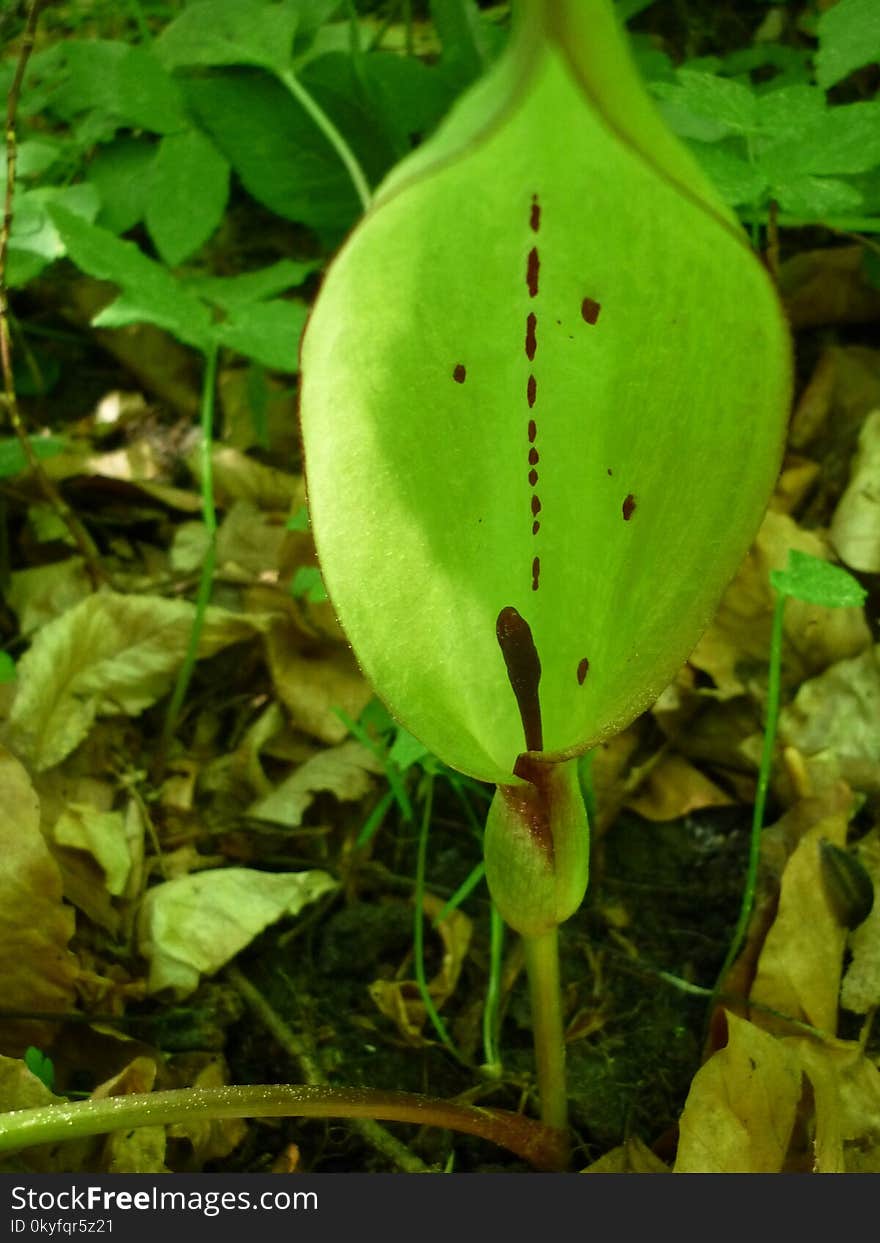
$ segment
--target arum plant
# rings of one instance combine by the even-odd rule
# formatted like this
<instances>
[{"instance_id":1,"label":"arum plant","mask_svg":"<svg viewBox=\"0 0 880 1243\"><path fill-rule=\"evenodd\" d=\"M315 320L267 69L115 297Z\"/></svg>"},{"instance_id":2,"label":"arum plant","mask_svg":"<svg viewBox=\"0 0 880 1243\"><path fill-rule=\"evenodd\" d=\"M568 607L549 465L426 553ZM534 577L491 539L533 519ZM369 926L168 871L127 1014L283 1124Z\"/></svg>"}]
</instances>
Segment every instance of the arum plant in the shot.
<instances>
[{"instance_id":1,"label":"arum plant","mask_svg":"<svg viewBox=\"0 0 880 1243\"><path fill-rule=\"evenodd\" d=\"M489 1137L544 1168L561 1164L567 1111L556 929L580 906L588 880L588 826L575 760L631 721L660 692L692 648L755 531L778 469L789 388L789 340L773 288L731 214L653 109L629 59L610 0L519 0L511 43L494 71L463 98L440 132L393 172L332 265L312 315L302 348L301 412L312 522L326 585L361 664L397 719L449 766L497 786L485 829L485 870L494 903L526 945L543 1121L400 1093L310 1086L196 1089L20 1110L0 1117L0 1150L193 1116L366 1116L444 1126Z\"/></svg>"},{"instance_id":2,"label":"arum plant","mask_svg":"<svg viewBox=\"0 0 880 1243\"><path fill-rule=\"evenodd\" d=\"M518 0L510 46L495 69L462 100L437 135L392 172L330 269L305 334L301 359L301 414L311 519L326 586L363 669L396 718L450 767L498 786L485 829L485 864L490 893L504 918L525 940L543 1120L556 1128L566 1125L563 1033L558 980L557 928L579 907L587 887L590 840L575 758L624 727L657 696L689 654L756 529L778 470L790 384L789 339L773 287L729 210L655 112L634 70L609 0Z\"/></svg>"}]
</instances>

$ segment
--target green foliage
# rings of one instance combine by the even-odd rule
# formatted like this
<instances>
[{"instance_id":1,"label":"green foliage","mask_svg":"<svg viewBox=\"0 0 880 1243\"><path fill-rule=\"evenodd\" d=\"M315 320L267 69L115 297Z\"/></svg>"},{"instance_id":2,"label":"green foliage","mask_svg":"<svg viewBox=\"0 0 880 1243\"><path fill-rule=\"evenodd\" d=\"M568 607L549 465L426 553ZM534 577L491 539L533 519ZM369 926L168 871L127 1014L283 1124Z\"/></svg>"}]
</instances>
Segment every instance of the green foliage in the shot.
<instances>
[{"instance_id":1,"label":"green foliage","mask_svg":"<svg viewBox=\"0 0 880 1243\"><path fill-rule=\"evenodd\" d=\"M824 560L796 550L790 550L788 566L782 571L772 571L770 577L772 585L780 595L829 608L860 608L867 597L867 592L849 572Z\"/></svg>"},{"instance_id":2,"label":"green foliage","mask_svg":"<svg viewBox=\"0 0 880 1243\"><path fill-rule=\"evenodd\" d=\"M54 1065L51 1059L36 1047L30 1046L25 1051L23 1060L29 1071L33 1074L51 1091L54 1087L54 1080L55 1076Z\"/></svg>"},{"instance_id":3,"label":"green foliage","mask_svg":"<svg viewBox=\"0 0 880 1243\"><path fill-rule=\"evenodd\" d=\"M16 437L0 437L0 481L22 473L27 467L27 461L24 450ZM62 437L52 436L31 438L30 445L35 455L39 460L44 460L61 452L68 446Z\"/></svg>"},{"instance_id":4,"label":"green foliage","mask_svg":"<svg viewBox=\"0 0 880 1243\"><path fill-rule=\"evenodd\" d=\"M816 63L818 83L825 88L832 86L863 66L880 62L880 9L875 0L838 0L837 4L825 10L819 19L818 30L820 45Z\"/></svg>"}]
</instances>

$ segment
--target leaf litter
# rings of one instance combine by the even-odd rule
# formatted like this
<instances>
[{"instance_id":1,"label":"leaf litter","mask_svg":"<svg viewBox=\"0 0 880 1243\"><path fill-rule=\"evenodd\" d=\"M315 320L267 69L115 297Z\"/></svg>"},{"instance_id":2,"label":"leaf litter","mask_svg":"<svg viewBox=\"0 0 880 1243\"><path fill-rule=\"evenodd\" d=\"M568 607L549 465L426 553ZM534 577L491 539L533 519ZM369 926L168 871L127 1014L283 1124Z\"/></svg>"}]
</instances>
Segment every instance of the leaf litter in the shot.
<instances>
[{"instance_id":1,"label":"leaf litter","mask_svg":"<svg viewBox=\"0 0 880 1243\"><path fill-rule=\"evenodd\" d=\"M178 675L195 616L192 589L210 543L199 519L201 464L192 422L199 408L194 358L167 334L145 324L95 329L92 340L113 359L92 409L82 409L74 445L46 461L99 531L111 586L96 594L55 513L24 474L14 492L20 547L5 591L5 637L16 656L15 679L0 687L0 1102L5 1109L61 1100L79 1072L96 1096L230 1079L214 1041L240 1058L235 1076L293 1072L229 1040L231 1001L222 968L244 962L268 992L278 988L332 1075L423 1087L423 1073L446 1094L475 1089L439 1062L412 971L412 821L393 798L369 835L390 770L388 728L335 623L331 605L290 592L298 571L315 569L288 382L222 367L219 387L227 426L212 456L219 523L213 602L204 625L192 691L162 781L153 778L167 698ZM862 327L880 320L880 299L866 278L862 246L828 245L782 263L781 287L799 343L801 378L781 481L748 557L685 669L650 712L593 756L595 894L565 932L568 1017L601 1013L603 1020L569 1043L575 1117L594 1172L880 1171L880 1045L871 1023L880 1000L880 912L877 905L854 930L842 925L822 872L822 842L847 850L879 884L880 697L875 625L880 511L876 496L880 351L863 343ZM743 860L719 853L719 869L730 874L726 917L714 927L712 891L695 893L704 919L685 950L643 923L653 893L670 927L696 874L712 878L712 854L734 841L753 803L767 686L774 572L793 550L842 563L871 590L868 607L831 610L787 601L782 665L785 690L755 917L699 1066L701 1010L689 1025L684 1078L658 1112L651 1081L667 1075L663 1059L680 1024L662 1033L663 1056L651 1054L644 1005L662 1012L670 986L656 971L711 990L734 914ZM33 1151L20 1158L35 1169L155 1172L235 1159L250 1129L240 1121L138 1129L127 1136ZM471 898L426 938L428 990L464 1046L479 1023L489 956L485 898ZM423 910L433 919L479 857L471 824L456 793L443 800ZM514 1107L529 1092L530 1054L516 951L504 963L503 1081L481 1089ZM107 299L107 288L85 276L64 275L34 296L82 330ZM707 854L693 856L679 883L649 873L662 871L661 849L687 838ZM651 868L638 882L615 873L615 846L626 828L628 848L641 841ZM56 1095L25 1066L28 1046L46 1050L62 1072ZM623 1107L615 1100L615 1061L629 1042L634 1050ZM431 765L421 756L400 777L411 800ZM623 966L639 972L638 992L615 993ZM105 1041L112 1015L138 1037ZM95 1052L88 1058L72 1029L85 1022ZM334 976L339 992L329 997L319 975ZM285 1153L297 1129L266 1150ZM349 720L364 725L364 737L349 737ZM712 943L706 961L696 946L699 937Z\"/></svg>"}]
</instances>

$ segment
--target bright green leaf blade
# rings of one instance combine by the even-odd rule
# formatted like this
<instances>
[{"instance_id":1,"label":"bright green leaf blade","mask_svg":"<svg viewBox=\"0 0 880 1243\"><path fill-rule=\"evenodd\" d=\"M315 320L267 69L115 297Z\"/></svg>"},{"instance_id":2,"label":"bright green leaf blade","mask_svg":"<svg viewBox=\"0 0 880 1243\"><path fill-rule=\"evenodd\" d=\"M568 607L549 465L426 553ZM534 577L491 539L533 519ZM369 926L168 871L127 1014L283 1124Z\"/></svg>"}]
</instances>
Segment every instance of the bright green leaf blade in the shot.
<instances>
[{"instance_id":1,"label":"bright green leaf blade","mask_svg":"<svg viewBox=\"0 0 880 1243\"><path fill-rule=\"evenodd\" d=\"M271 300L242 306L233 310L228 319L217 325L215 329L218 342L271 368L291 372L297 370L298 343L308 315L306 303L280 300Z\"/></svg>"},{"instance_id":2,"label":"bright green leaf blade","mask_svg":"<svg viewBox=\"0 0 880 1243\"><path fill-rule=\"evenodd\" d=\"M540 658L544 750L556 756L581 751L621 728L659 693L688 654L755 531L778 468L789 389L789 338L770 283L687 153L667 136L651 163L610 122L635 125L644 144L659 123L645 97L643 125L633 100L637 85L607 71L619 53L605 42L576 60L588 90L579 91L558 52L531 41L458 108L440 134L394 175L329 271L304 339L301 405L311 516L325 582L363 668L397 718L445 763L488 781L509 781L525 736L494 629L501 610L513 606L530 625Z\"/></svg>"},{"instance_id":3,"label":"bright green leaf blade","mask_svg":"<svg viewBox=\"0 0 880 1243\"><path fill-rule=\"evenodd\" d=\"M880 163L880 99L829 108L802 126L796 136L769 143L758 143L756 148L761 165L772 176L790 178L803 174L854 174L868 171Z\"/></svg>"},{"instance_id":4,"label":"bright green leaf blade","mask_svg":"<svg viewBox=\"0 0 880 1243\"><path fill-rule=\"evenodd\" d=\"M294 36L300 21L298 0L284 0L276 4L267 4L259 0L209 0L200 4L191 4L164 29L154 45L158 55L167 67L240 65L251 64L271 69L286 68L292 54Z\"/></svg>"},{"instance_id":5,"label":"bright green leaf blade","mask_svg":"<svg viewBox=\"0 0 880 1243\"><path fill-rule=\"evenodd\" d=\"M202 298L226 310L230 310L254 303L302 285L309 275L321 267L321 260L281 260L266 267L230 277L191 277L185 281L187 288Z\"/></svg>"},{"instance_id":6,"label":"bright green leaf blade","mask_svg":"<svg viewBox=\"0 0 880 1243\"><path fill-rule=\"evenodd\" d=\"M97 223L117 234L127 232L143 218L151 165L156 157L156 146L151 142L140 138L122 137L99 148L88 168L89 181L97 188L102 203Z\"/></svg>"},{"instance_id":7,"label":"bright green leaf blade","mask_svg":"<svg viewBox=\"0 0 880 1243\"><path fill-rule=\"evenodd\" d=\"M56 206L49 209L54 223L73 261L89 275L116 283L123 290L116 301L102 311L93 322L102 326L113 327L135 322L151 322L171 332L185 342L204 351L211 343L214 331L208 308L187 291L165 268L151 260L133 243L118 239L111 233L88 223L65 209Z\"/></svg>"},{"instance_id":8,"label":"bright green leaf blade","mask_svg":"<svg viewBox=\"0 0 880 1243\"><path fill-rule=\"evenodd\" d=\"M851 607L862 607L868 594L853 576L841 567L797 550L790 550L788 566L782 571L771 571L770 577L773 588L783 595L828 608Z\"/></svg>"},{"instance_id":9,"label":"bright green leaf blade","mask_svg":"<svg viewBox=\"0 0 880 1243\"><path fill-rule=\"evenodd\" d=\"M283 218L319 228L346 229L357 218L359 206L356 194L335 150L301 107L281 84L264 74L219 71L209 77L189 80L185 86L186 97L202 124L233 167L249 194Z\"/></svg>"},{"instance_id":10,"label":"bright green leaf blade","mask_svg":"<svg viewBox=\"0 0 880 1243\"><path fill-rule=\"evenodd\" d=\"M17 673L17 667L13 658L6 651L0 651L0 685L12 682L16 679Z\"/></svg>"},{"instance_id":11,"label":"bright green leaf blade","mask_svg":"<svg viewBox=\"0 0 880 1243\"><path fill-rule=\"evenodd\" d=\"M16 437L0 437L0 479L11 478L29 468L24 450ZM61 437L49 436L47 437L30 437L30 444L35 456L40 460L44 460L64 451L69 443Z\"/></svg>"},{"instance_id":12,"label":"bright green leaf blade","mask_svg":"<svg viewBox=\"0 0 880 1243\"><path fill-rule=\"evenodd\" d=\"M207 241L222 220L229 193L229 165L208 137L197 129L191 128L163 138L152 166L145 211L146 222L151 238L164 262L170 266L175 266L187 259Z\"/></svg>"},{"instance_id":13,"label":"bright green leaf blade","mask_svg":"<svg viewBox=\"0 0 880 1243\"><path fill-rule=\"evenodd\" d=\"M880 8L875 0L838 0L838 3L821 14L818 25L819 49L816 60L817 81L826 89L861 67L880 61Z\"/></svg>"},{"instance_id":14,"label":"bright green leaf blade","mask_svg":"<svg viewBox=\"0 0 880 1243\"><path fill-rule=\"evenodd\" d=\"M106 40L70 40L62 46L68 72L61 86L52 97L52 107L69 118L83 111L95 109L133 128L142 128L158 133L170 133L187 123L177 85L150 48Z\"/></svg>"}]
</instances>

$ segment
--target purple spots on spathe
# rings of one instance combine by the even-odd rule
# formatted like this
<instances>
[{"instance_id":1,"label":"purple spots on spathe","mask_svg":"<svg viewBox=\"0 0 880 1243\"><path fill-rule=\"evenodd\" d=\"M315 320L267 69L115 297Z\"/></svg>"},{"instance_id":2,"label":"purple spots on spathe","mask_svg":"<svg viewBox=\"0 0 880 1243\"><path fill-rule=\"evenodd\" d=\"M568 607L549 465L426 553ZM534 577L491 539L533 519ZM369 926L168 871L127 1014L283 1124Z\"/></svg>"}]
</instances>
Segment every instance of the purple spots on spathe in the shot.
<instances>
[{"instance_id":1,"label":"purple spots on spathe","mask_svg":"<svg viewBox=\"0 0 880 1243\"><path fill-rule=\"evenodd\" d=\"M540 227L541 209L537 194L533 194L531 202L531 207L529 221L530 227L533 232L537 233Z\"/></svg>"},{"instance_id":2,"label":"purple spots on spathe","mask_svg":"<svg viewBox=\"0 0 880 1243\"><path fill-rule=\"evenodd\" d=\"M538 480L538 472L534 468L530 469L528 477L530 486L533 487L535 486Z\"/></svg>"},{"instance_id":3,"label":"purple spots on spathe","mask_svg":"<svg viewBox=\"0 0 880 1243\"><path fill-rule=\"evenodd\" d=\"M540 564L540 560L538 557L534 557L532 564L532 590L537 591L539 586Z\"/></svg>"},{"instance_id":4,"label":"purple spots on spathe","mask_svg":"<svg viewBox=\"0 0 880 1243\"><path fill-rule=\"evenodd\" d=\"M597 322L601 308L600 303L589 297L583 299L581 307L581 313L582 317L587 324L593 325Z\"/></svg>"},{"instance_id":5,"label":"purple spots on spathe","mask_svg":"<svg viewBox=\"0 0 880 1243\"><path fill-rule=\"evenodd\" d=\"M529 253L527 261L526 282L530 296L534 298L538 294L539 280L539 273L540 263L537 247L532 247Z\"/></svg>"},{"instance_id":6,"label":"purple spots on spathe","mask_svg":"<svg viewBox=\"0 0 880 1243\"><path fill-rule=\"evenodd\" d=\"M624 521L630 521L636 508L636 500L634 495L630 492L626 497L622 505L622 514Z\"/></svg>"},{"instance_id":7,"label":"purple spots on spathe","mask_svg":"<svg viewBox=\"0 0 880 1243\"><path fill-rule=\"evenodd\" d=\"M536 332L537 321L534 313L529 313L527 320L525 346L526 356L530 362L534 359L537 347Z\"/></svg>"},{"instance_id":8,"label":"purple spots on spathe","mask_svg":"<svg viewBox=\"0 0 880 1243\"><path fill-rule=\"evenodd\" d=\"M530 374L527 384L527 399L529 407L530 408L534 407L536 399L537 388L535 376Z\"/></svg>"},{"instance_id":9,"label":"purple spots on spathe","mask_svg":"<svg viewBox=\"0 0 880 1243\"><path fill-rule=\"evenodd\" d=\"M536 422L533 419L528 422L528 435L529 443L533 444L535 440L537 432Z\"/></svg>"},{"instance_id":10,"label":"purple spots on spathe","mask_svg":"<svg viewBox=\"0 0 880 1243\"><path fill-rule=\"evenodd\" d=\"M540 500L536 494L533 494L531 500L531 511L534 518L540 512L542 507Z\"/></svg>"},{"instance_id":11,"label":"purple spots on spathe","mask_svg":"<svg viewBox=\"0 0 880 1243\"><path fill-rule=\"evenodd\" d=\"M529 451L528 459L530 466L536 466L539 460L539 455L537 450L533 447Z\"/></svg>"},{"instance_id":12,"label":"purple spots on spathe","mask_svg":"<svg viewBox=\"0 0 880 1243\"><path fill-rule=\"evenodd\" d=\"M585 657L580 660L580 661L577 667L577 679L579 685L583 685L590 667L590 661Z\"/></svg>"},{"instance_id":13,"label":"purple spots on spathe","mask_svg":"<svg viewBox=\"0 0 880 1243\"><path fill-rule=\"evenodd\" d=\"M464 384L466 377L466 367L460 363L455 366L452 374L454 381L459 384Z\"/></svg>"}]
</instances>

